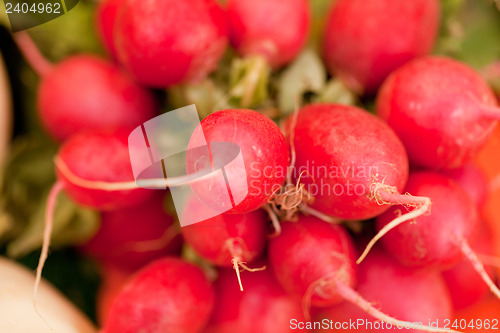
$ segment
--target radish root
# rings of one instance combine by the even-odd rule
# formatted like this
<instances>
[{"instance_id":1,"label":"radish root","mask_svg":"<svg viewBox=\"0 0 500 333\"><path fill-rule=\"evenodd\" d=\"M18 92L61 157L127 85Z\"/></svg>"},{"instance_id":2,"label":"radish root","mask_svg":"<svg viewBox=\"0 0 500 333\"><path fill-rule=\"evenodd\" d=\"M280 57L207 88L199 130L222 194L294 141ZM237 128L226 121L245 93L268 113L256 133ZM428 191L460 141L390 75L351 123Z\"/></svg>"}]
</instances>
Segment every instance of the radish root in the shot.
<instances>
[{"instance_id":1,"label":"radish root","mask_svg":"<svg viewBox=\"0 0 500 333\"><path fill-rule=\"evenodd\" d=\"M115 251L112 252L115 254L121 254L131 252L147 252L159 250L163 248L169 244L180 232L177 226L174 224L168 227L160 238L156 239L142 241L130 242L125 244Z\"/></svg>"},{"instance_id":2,"label":"radish root","mask_svg":"<svg viewBox=\"0 0 500 333\"><path fill-rule=\"evenodd\" d=\"M42 54L27 32L21 31L13 34L14 39L21 52L26 60L36 73L40 76L44 76L53 69L53 64L46 59Z\"/></svg>"},{"instance_id":3,"label":"radish root","mask_svg":"<svg viewBox=\"0 0 500 333\"><path fill-rule=\"evenodd\" d=\"M299 176L295 185L293 183L293 173L296 161L295 138L295 129L299 113L299 103L297 98L295 104L295 110L292 116L291 120L289 144L290 144L290 163L287 171L287 175L285 185L275 191L268 201L268 205L265 208L269 215L274 226L275 232L271 237L278 236L281 232L281 227L279 226L279 220L296 221L299 210L306 215L311 215L329 223L340 223L340 219L322 213L310 207L314 202L314 198L306 189L304 184L300 181L304 174L307 174L314 180L307 170L302 171Z\"/></svg>"},{"instance_id":4,"label":"radish root","mask_svg":"<svg viewBox=\"0 0 500 333\"><path fill-rule=\"evenodd\" d=\"M459 239L459 245L462 252L465 256L471 263L473 267L490 289L491 292L500 300L500 291L486 271L483 264L481 262L478 257L471 248L467 241L464 239Z\"/></svg>"},{"instance_id":5,"label":"radish root","mask_svg":"<svg viewBox=\"0 0 500 333\"><path fill-rule=\"evenodd\" d=\"M43 235L42 248L40 256L38 265L36 269L36 275L33 293L33 305L35 310L39 316L43 319L41 315L38 311L36 304L36 298L41 280L42 271L47 258L49 249L51 236L53 227L53 220L56 202L57 198L59 194L63 188L63 184L58 181L53 186L50 191L48 196L45 214L45 226Z\"/></svg>"},{"instance_id":6,"label":"radish root","mask_svg":"<svg viewBox=\"0 0 500 333\"><path fill-rule=\"evenodd\" d=\"M231 262L236 273L240 289L240 291L244 291L241 279L240 272L243 271L255 272L265 270L266 266L258 268L252 268L248 267L242 257L244 250L242 249L246 248L243 241L239 238L232 238L227 240L226 247L230 253L232 257Z\"/></svg>"},{"instance_id":7,"label":"radish root","mask_svg":"<svg viewBox=\"0 0 500 333\"><path fill-rule=\"evenodd\" d=\"M378 204L402 205L415 208L407 213L399 216L390 222L381 229L370 241L361 255L355 263L359 264L362 262L375 244L375 243L392 229L407 221L415 219L429 211L431 205L431 201L428 197L412 196L408 194L403 195L398 193L395 187L388 186L380 183L373 184L371 199L376 200Z\"/></svg>"},{"instance_id":8,"label":"radish root","mask_svg":"<svg viewBox=\"0 0 500 333\"><path fill-rule=\"evenodd\" d=\"M425 325L419 325L415 327L414 323L398 320L384 313L377 309L371 304L366 300L357 292L343 282L337 279L331 282L334 283L334 287L337 292L346 300L357 306L367 313L380 321L392 324L392 326L401 327L402 324L404 328L406 325L413 329L428 332L460 332L451 329L437 328L430 327Z\"/></svg>"},{"instance_id":9,"label":"radish root","mask_svg":"<svg viewBox=\"0 0 500 333\"><path fill-rule=\"evenodd\" d=\"M198 172L183 176L167 178L168 180L164 178L141 180L141 186L137 185L136 181L118 182L112 182L88 180L82 178L74 174L69 168L63 160L58 157L56 157L54 161L57 169L73 184L85 188L106 191L110 192L115 191L121 191L137 189L147 187L147 188L164 189L168 187L176 187L189 185L215 177L218 174L212 173Z\"/></svg>"}]
</instances>

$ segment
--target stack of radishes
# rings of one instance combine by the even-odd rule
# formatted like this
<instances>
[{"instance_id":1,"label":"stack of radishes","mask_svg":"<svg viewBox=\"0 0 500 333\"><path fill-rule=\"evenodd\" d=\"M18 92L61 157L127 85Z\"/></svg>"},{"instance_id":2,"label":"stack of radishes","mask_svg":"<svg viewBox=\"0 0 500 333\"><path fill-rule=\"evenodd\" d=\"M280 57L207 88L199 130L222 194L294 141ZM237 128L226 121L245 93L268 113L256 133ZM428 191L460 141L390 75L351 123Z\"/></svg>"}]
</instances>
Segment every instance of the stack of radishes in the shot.
<instances>
[{"instance_id":1,"label":"stack of radishes","mask_svg":"<svg viewBox=\"0 0 500 333\"><path fill-rule=\"evenodd\" d=\"M487 143L500 116L495 95L481 76L467 65L447 57L430 55L441 19L439 0L334 0L323 30L322 56L330 73L365 100L376 97L375 115L357 106L328 102L307 104L274 122L260 111L270 108L254 99L262 85L273 94L267 80L296 58L306 45L311 19L308 0L227 0L223 6L214 0L106 0L98 5L98 25L112 60L76 54L58 64L46 64L23 34L18 36L19 44L41 76L38 98L39 115L44 128L62 144L54 162L58 179L49 196L43 249L37 274L39 280L48 251L54 208L59 191L65 191L76 203L101 211L102 226L95 236L81 250L101 263L103 279L98 308L102 332L205 332L376 331L400 328L437 332L487 328L485 322L456 322L454 313L494 294L500 305L500 293L493 270L482 265L482 258L494 256L491 232L481 216L489 190L481 171L471 163L478 151ZM179 227L174 211L166 211L168 191L141 189L134 182L126 141L132 129L159 114L161 103L152 89L193 86L225 71L218 64L226 53L245 67L224 99L231 108L215 111L201 121L202 132L194 132L189 146L196 147L202 142L228 142L239 145L246 170L228 166L225 171L234 195L245 188L244 199L223 214L186 227ZM224 209L221 188L209 179L191 186L194 194L185 210L202 217L208 209ZM204 162L187 154L187 173L194 173L213 166L213 160ZM489 327L499 329L498 317L489 319ZM254 104L255 110L237 108Z\"/></svg>"}]
</instances>

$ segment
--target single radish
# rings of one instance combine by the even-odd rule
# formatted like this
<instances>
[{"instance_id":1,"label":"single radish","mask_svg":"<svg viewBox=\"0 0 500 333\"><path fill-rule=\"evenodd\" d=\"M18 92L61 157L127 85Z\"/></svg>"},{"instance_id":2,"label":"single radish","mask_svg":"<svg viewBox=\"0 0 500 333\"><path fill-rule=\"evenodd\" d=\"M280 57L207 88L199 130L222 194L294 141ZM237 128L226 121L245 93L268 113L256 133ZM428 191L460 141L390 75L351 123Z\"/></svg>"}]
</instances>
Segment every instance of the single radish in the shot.
<instances>
[{"instance_id":1,"label":"single radish","mask_svg":"<svg viewBox=\"0 0 500 333\"><path fill-rule=\"evenodd\" d=\"M240 277L240 268L244 270L255 271L246 265L261 256L264 250L266 241L267 221L265 212L261 210L257 210L244 214L221 214L205 220L203 218L209 208L194 195L188 203L185 209L195 215L190 217L200 222L182 227L181 231L186 243L190 245L200 256L209 262L218 266L227 267L233 267L237 274L240 290L244 291Z\"/></svg>"},{"instance_id":2,"label":"single radish","mask_svg":"<svg viewBox=\"0 0 500 333\"><path fill-rule=\"evenodd\" d=\"M57 179L48 196L45 214L45 227L43 236L42 249L37 269L34 291L34 297L36 295L41 278L42 270L48 254L53 224L53 216L58 194L63 190L78 204L100 210L114 210L137 205L149 199L154 192L146 189L137 188L130 163L128 148L128 141L129 130L123 128L117 129L98 130L78 133L62 144L55 159ZM116 183L125 182L131 185L126 189L111 191L107 189L101 189L100 181L107 183ZM85 179L97 183L94 187L79 186L74 180L79 180L85 185Z\"/></svg>"},{"instance_id":3,"label":"single radish","mask_svg":"<svg viewBox=\"0 0 500 333\"><path fill-rule=\"evenodd\" d=\"M288 161L288 153L285 139L278 126L265 116L251 110L239 109L230 109L216 112L203 119L200 126L194 132L189 143L187 157L187 173L191 173L216 168L217 160L232 159L232 153L235 159L241 158L245 168L240 163L231 163L224 166L225 177L226 181L222 181L218 178L213 178L190 185L193 190L203 202L212 208L221 212L240 214L255 210L263 206L274 194L280 187L285 179ZM237 147L236 151L216 148L217 141L233 144ZM201 147L209 143L209 156L203 156L194 148ZM230 199L226 198L229 185Z\"/></svg>"},{"instance_id":4,"label":"single radish","mask_svg":"<svg viewBox=\"0 0 500 333\"><path fill-rule=\"evenodd\" d=\"M312 104L301 109L298 114L291 116L287 122L286 129L292 155L292 175L288 178L293 178L301 192L310 197L310 206L317 211L327 215L345 219L367 219L379 215L391 205L397 204L416 205L420 207L414 214L422 214L428 210L430 203L429 199L424 197L415 197L401 194L408 176L408 161L404 147L392 130L382 120L357 107L334 104ZM276 196L278 205L282 208L284 199L290 201L298 194L291 191ZM411 219L413 215L403 215L393 223L397 224Z\"/></svg>"},{"instance_id":5,"label":"single radish","mask_svg":"<svg viewBox=\"0 0 500 333\"><path fill-rule=\"evenodd\" d=\"M91 181L118 182L134 181L130 160L128 146L128 136L131 131L124 128L82 132L72 137L62 145L55 159L58 179L62 183L66 193L79 204L100 210L114 210L139 204L148 199L155 192L145 189L133 189L117 191L111 191L87 188L74 183L69 174Z\"/></svg>"},{"instance_id":6,"label":"single radish","mask_svg":"<svg viewBox=\"0 0 500 333\"><path fill-rule=\"evenodd\" d=\"M177 258L170 257L155 261L134 275L118 295L112 305L102 332L107 333L121 332L125 333L140 332L156 332L193 333L202 332L211 315L215 298L212 285L198 267Z\"/></svg>"},{"instance_id":7,"label":"single radish","mask_svg":"<svg viewBox=\"0 0 500 333\"><path fill-rule=\"evenodd\" d=\"M432 172L414 172L409 178L406 190L416 194L431 198L433 203L431 214L422 215L414 219L414 223L401 224L382 237L382 242L388 252L405 265L420 267L435 267L441 269L448 268L460 261L462 258L466 258L495 295L500 298L500 292L488 275L479 259L470 247L469 242L474 239L479 219L476 208L467 193L454 181L442 175ZM391 208L376 219L377 229L383 229L386 224L408 208L397 206Z\"/></svg>"},{"instance_id":8,"label":"single radish","mask_svg":"<svg viewBox=\"0 0 500 333\"><path fill-rule=\"evenodd\" d=\"M308 36L311 17L308 0L228 0L227 5L228 28L230 44L242 58L234 59L232 66L230 83L231 87L227 98L234 104L246 108L263 101L267 95L269 77L271 69L278 69L292 61L302 49Z\"/></svg>"},{"instance_id":9,"label":"single radish","mask_svg":"<svg viewBox=\"0 0 500 333\"><path fill-rule=\"evenodd\" d=\"M117 67L108 61L92 55L78 55L72 56L55 65L51 64L44 58L26 33L22 32L15 35L20 48L32 66L42 78L37 93L38 115L43 125L50 135L60 141L64 141L70 136L80 131L111 127L135 127L156 116L157 112L157 103L154 96L148 91L134 82Z\"/></svg>"},{"instance_id":10,"label":"single radish","mask_svg":"<svg viewBox=\"0 0 500 333\"><path fill-rule=\"evenodd\" d=\"M187 0L183 1L169 0L154 0L146 2L139 0L126 0L122 6L116 19L114 31L114 44L116 48L119 61L136 80L144 85L161 88L184 82L201 80L216 68L217 63L224 53L227 45L227 19L225 13L216 0Z\"/></svg>"},{"instance_id":11,"label":"single radish","mask_svg":"<svg viewBox=\"0 0 500 333\"><path fill-rule=\"evenodd\" d=\"M478 213L482 211L486 202L489 192L488 184L486 179L482 172L473 164L470 163L460 168L451 170L447 170L444 174L459 184L464 189L475 204L478 210Z\"/></svg>"},{"instance_id":12,"label":"single radish","mask_svg":"<svg viewBox=\"0 0 500 333\"><path fill-rule=\"evenodd\" d=\"M443 279L437 271L424 269L420 270L406 267L401 265L381 250L375 250L359 267L357 292L370 303L376 305L378 309L392 316L415 324L408 326L414 329L404 329L405 332L418 332L418 322L427 325L434 323L434 327L443 326L445 320L453 317L453 308L449 293ZM321 321L326 319L335 323L327 330L317 330L317 332L351 332L355 331L378 332L384 332L390 330L388 323L377 322L375 318L350 302L344 302L340 304L323 310L316 316L315 321ZM399 325L392 325L393 329L405 327L403 323ZM349 322L354 322L355 327L349 326Z\"/></svg>"},{"instance_id":13,"label":"single radish","mask_svg":"<svg viewBox=\"0 0 500 333\"><path fill-rule=\"evenodd\" d=\"M430 56L417 59L396 70L384 83L377 97L376 111L394 130L405 146L411 163L415 165L435 169L448 169L457 168L466 164L487 141L500 117L500 110L497 106L495 95L480 75L466 65L445 57Z\"/></svg>"},{"instance_id":14,"label":"single radish","mask_svg":"<svg viewBox=\"0 0 500 333\"><path fill-rule=\"evenodd\" d=\"M101 225L96 235L81 247L84 253L93 257L107 266L114 266L131 271L139 269L153 260L169 254L180 254L181 242L180 233L173 217L166 213L163 207L164 192L158 192L147 201L139 206L129 207L111 211L105 211L101 213Z\"/></svg>"},{"instance_id":15,"label":"single radish","mask_svg":"<svg viewBox=\"0 0 500 333\"><path fill-rule=\"evenodd\" d=\"M410 1L378 0L338 0L333 3L331 11L327 20L323 45L324 58L330 73L337 75L352 89L360 93L374 93L388 75L396 69L411 60L424 55L430 52L434 44L439 26L440 14L440 4L438 0L414 0Z\"/></svg>"},{"instance_id":16,"label":"single radish","mask_svg":"<svg viewBox=\"0 0 500 333\"><path fill-rule=\"evenodd\" d=\"M443 271L442 274L448 287L455 310L460 310L479 302L480 300L484 299L486 295L489 295L489 289L480 276L473 267L468 259L464 258L462 260L449 269ZM492 236L486 224L481 224L479 228L479 234L472 245L472 249L477 253L481 260L481 254L488 254L492 253ZM489 276L494 276L494 270L490 267L484 267Z\"/></svg>"},{"instance_id":17,"label":"single radish","mask_svg":"<svg viewBox=\"0 0 500 333\"><path fill-rule=\"evenodd\" d=\"M268 270L254 273L245 280L245 293L234 293L236 282L230 270L221 270L218 278L215 283L216 301L213 314L205 332L210 333L231 333L235 332L248 333L258 332L263 333L286 333L291 332L290 325L291 320L305 321L300 303L293 297L287 294L278 283L272 273ZM301 332L305 330L292 330Z\"/></svg>"},{"instance_id":18,"label":"single radish","mask_svg":"<svg viewBox=\"0 0 500 333\"><path fill-rule=\"evenodd\" d=\"M231 44L239 55L244 57L253 56L262 56L274 68L278 68L290 62L300 51L307 40L311 18L307 0L276 0L272 1L262 0L227 0L227 8L229 39Z\"/></svg>"},{"instance_id":19,"label":"single radish","mask_svg":"<svg viewBox=\"0 0 500 333\"><path fill-rule=\"evenodd\" d=\"M125 0L103 0L98 3L96 11L96 21L99 34L104 45L111 56L116 59L117 54L116 49L114 44L113 33L116 20L119 10L124 4Z\"/></svg>"},{"instance_id":20,"label":"single radish","mask_svg":"<svg viewBox=\"0 0 500 333\"><path fill-rule=\"evenodd\" d=\"M284 223L281 234L270 241L269 248L269 263L273 270L277 279L287 292L301 298L304 309L307 313L310 305L318 307L326 307L339 304L344 300L352 303L375 318L394 325L406 323L387 315L379 310L354 289L357 278L357 267L353 259L355 254L352 241L347 233L342 227L321 221L314 217L300 216L298 222L292 223ZM450 332L450 330L425 326L421 330L432 332Z\"/></svg>"}]
</instances>

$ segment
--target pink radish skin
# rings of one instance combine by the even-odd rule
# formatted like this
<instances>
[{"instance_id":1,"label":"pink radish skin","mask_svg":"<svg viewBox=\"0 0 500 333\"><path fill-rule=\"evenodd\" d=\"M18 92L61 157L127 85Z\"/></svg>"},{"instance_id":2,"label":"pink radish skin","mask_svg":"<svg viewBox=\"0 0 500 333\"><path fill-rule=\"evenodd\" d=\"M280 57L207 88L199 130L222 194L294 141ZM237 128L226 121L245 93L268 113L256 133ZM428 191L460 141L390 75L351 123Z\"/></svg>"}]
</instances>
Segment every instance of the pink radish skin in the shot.
<instances>
[{"instance_id":1,"label":"pink radish skin","mask_svg":"<svg viewBox=\"0 0 500 333\"><path fill-rule=\"evenodd\" d=\"M212 286L199 268L178 258L165 258L154 262L139 271L124 287L115 299L111 307L102 333L111 333L120 332L125 333L148 332L195 333L202 332L209 318L213 308L215 295Z\"/></svg>"},{"instance_id":2,"label":"pink radish skin","mask_svg":"<svg viewBox=\"0 0 500 333\"><path fill-rule=\"evenodd\" d=\"M304 332L304 330L290 330L290 319L305 321L300 303L294 298L286 294L269 270L252 273L245 280L245 293L234 293L237 283L234 278L234 273L229 270L221 270L215 285L216 295L216 301L213 314L205 333L252 333L256 332L263 333L275 333Z\"/></svg>"},{"instance_id":3,"label":"pink radish skin","mask_svg":"<svg viewBox=\"0 0 500 333\"><path fill-rule=\"evenodd\" d=\"M478 302L490 293L487 285L483 281L479 275L474 269L469 260L464 258L448 270L443 271L442 274L448 287L455 310L461 310ZM472 247L475 252L479 255L493 253L491 232L488 230L487 225L483 223L479 229L479 234ZM486 266L485 269L490 276L494 278L494 268Z\"/></svg>"},{"instance_id":4,"label":"pink radish skin","mask_svg":"<svg viewBox=\"0 0 500 333\"><path fill-rule=\"evenodd\" d=\"M307 0L228 0L227 5L228 25L230 42L240 56L263 56L273 68L279 68L293 60L303 47L307 38L311 19Z\"/></svg>"},{"instance_id":5,"label":"pink radish skin","mask_svg":"<svg viewBox=\"0 0 500 333\"><path fill-rule=\"evenodd\" d=\"M119 182L134 181L128 149L128 137L130 130L122 129L82 132L72 137L62 145L56 157L57 174L58 178L64 185L65 192L79 204L99 210L114 210L140 204L149 198L155 192L139 188L130 190L110 191L86 188L75 184L66 176L68 170L73 174L85 180L112 182Z\"/></svg>"},{"instance_id":6,"label":"pink radish skin","mask_svg":"<svg viewBox=\"0 0 500 333\"><path fill-rule=\"evenodd\" d=\"M467 194L457 183L442 175L431 172L416 172L410 175L405 191L430 197L432 202L431 213L417 218L415 223L409 223L398 226L389 232L381 239L387 251L404 264L410 266L447 268L455 264L464 257L458 241L473 239L478 221L478 216L476 208ZM378 229L382 228L385 224L399 214L408 210L400 206L394 206L377 218L376 223Z\"/></svg>"},{"instance_id":7,"label":"pink radish skin","mask_svg":"<svg viewBox=\"0 0 500 333\"><path fill-rule=\"evenodd\" d=\"M227 44L227 20L226 15L216 0L188 0L184 1L168 0L153 0L146 3L141 0L126 0L123 5L117 18L114 31L114 41L119 61L132 76L140 83L148 86L161 88L185 82L201 80L214 70L219 60L225 52Z\"/></svg>"},{"instance_id":8,"label":"pink radish skin","mask_svg":"<svg viewBox=\"0 0 500 333\"><path fill-rule=\"evenodd\" d=\"M325 62L331 74L337 75L352 89L360 93L374 93L388 75L396 69L411 60L429 53L435 41L439 26L440 12L440 5L438 0L423 0L403 1L381 0L338 0L333 3L332 9L327 20L323 48Z\"/></svg>"},{"instance_id":9,"label":"pink radish skin","mask_svg":"<svg viewBox=\"0 0 500 333\"><path fill-rule=\"evenodd\" d=\"M356 282L357 268L353 261L355 254L352 241L347 233L342 227L324 222L314 217L308 216L299 216L299 220L295 223L287 222L282 224L282 231L280 235L270 240L268 254L271 267L277 279L287 292L299 299L310 298L310 305L323 307L341 303L342 296L337 292L334 281L341 281L346 288L353 288ZM323 289L319 286L312 288L322 279L332 282L325 285Z\"/></svg>"},{"instance_id":10,"label":"pink radish skin","mask_svg":"<svg viewBox=\"0 0 500 333\"><path fill-rule=\"evenodd\" d=\"M354 250L352 241L347 233L342 227L325 222L309 216L299 216L298 222L292 223L283 223L281 234L270 241L269 248L269 263L277 279L287 292L301 298L304 311L308 315L310 306L325 307L339 304L344 300L348 301L379 320L396 325L401 320L389 316L381 311L353 289L357 278L357 267L353 260ZM439 328L422 327L424 331L439 332L448 332L451 331Z\"/></svg>"},{"instance_id":11,"label":"pink radish skin","mask_svg":"<svg viewBox=\"0 0 500 333\"><path fill-rule=\"evenodd\" d=\"M240 284L240 289L243 289L239 274L240 267L251 271L246 265L262 255L265 246L267 233L267 218L265 213L261 210L256 210L249 213L243 214L222 214L197 223L182 227L181 231L186 243L190 245L200 256L209 262L218 266L227 267L233 266L237 273ZM192 198L187 205L186 210L194 213L193 219L200 220L208 208L196 198Z\"/></svg>"},{"instance_id":12,"label":"pink radish skin","mask_svg":"<svg viewBox=\"0 0 500 333\"><path fill-rule=\"evenodd\" d=\"M287 123L287 138L294 131L294 147L296 154L294 173L295 181L300 175L300 181L315 200L311 206L322 213L345 219L367 219L379 215L390 206L382 204L376 197L388 192L381 189L374 193L375 184L384 184L401 194L408 176L408 162L404 147L392 130L381 120L365 111L355 107L332 104L314 104L300 109L295 128L291 129L291 118ZM388 202L395 198L385 198L381 201Z\"/></svg>"},{"instance_id":13,"label":"pink radish skin","mask_svg":"<svg viewBox=\"0 0 500 333\"><path fill-rule=\"evenodd\" d=\"M115 24L118 13L120 8L124 4L125 0L103 0L98 3L96 11L97 11L96 16L97 25L100 36L104 45L111 56L116 59L117 55L116 49L114 45L113 34Z\"/></svg>"},{"instance_id":14,"label":"pink radish skin","mask_svg":"<svg viewBox=\"0 0 500 333\"><path fill-rule=\"evenodd\" d=\"M234 143L240 147L245 170L236 165L226 167L225 171L230 184L233 198L245 198L226 213L242 214L255 210L263 206L283 184L286 174L288 159L288 153L286 141L278 126L265 116L251 110L241 109L229 109L213 113L201 121L201 126L193 133L188 149L205 145L205 143L222 142ZM227 192L226 183L221 184L219 179L204 181L191 185L195 193L209 206L219 211L226 211L226 207L222 206L226 200L221 196ZM209 168L214 164L209 160L201 161L198 154L190 154L191 150L187 154L187 172L191 173Z\"/></svg>"},{"instance_id":15,"label":"pink radish skin","mask_svg":"<svg viewBox=\"0 0 500 333\"><path fill-rule=\"evenodd\" d=\"M135 127L156 116L157 110L156 101L151 93L139 86L112 64L96 57L87 55L80 55L71 57L58 64L43 77L38 92L37 101L39 109L39 117L47 130L56 140L64 141L70 136L80 131L111 127Z\"/></svg>"},{"instance_id":16,"label":"pink radish skin","mask_svg":"<svg viewBox=\"0 0 500 333\"><path fill-rule=\"evenodd\" d=\"M471 158L486 142L493 130L500 113L496 103L495 95L481 76L472 69L458 61L443 57L429 56L412 61L394 72L384 83L377 97L376 111L395 131L405 146L412 164L433 169L448 169L457 168L467 163Z\"/></svg>"},{"instance_id":17,"label":"pink radish skin","mask_svg":"<svg viewBox=\"0 0 500 333\"><path fill-rule=\"evenodd\" d=\"M464 166L463 167L445 172L445 175L459 184L464 189L475 204L479 212L481 212L486 202L489 192L488 184L486 179L482 172L474 165L469 163Z\"/></svg>"},{"instance_id":18,"label":"pink radish skin","mask_svg":"<svg viewBox=\"0 0 500 333\"><path fill-rule=\"evenodd\" d=\"M376 304L377 308L394 317L409 322L421 322L428 325L429 319L433 322L437 321L442 326L445 319L453 318L453 308L448 290L439 272L432 270L418 270L402 266L382 251L375 249L370 255L359 267L357 291L372 304ZM344 302L338 305L322 310L315 320L320 321L326 318L338 323L361 320L374 323L376 319L349 302ZM365 332L384 332L390 329L360 329ZM332 330L327 332L352 332L352 329ZM422 331L404 328L404 332L420 332ZM318 330L315 332L324 332L326 330Z\"/></svg>"},{"instance_id":19,"label":"pink radish skin","mask_svg":"<svg viewBox=\"0 0 500 333\"><path fill-rule=\"evenodd\" d=\"M147 201L139 206L110 211L101 212L101 226L95 236L81 247L84 253L95 258L107 266L115 266L123 270L134 271L144 266L155 259L170 254L180 254L182 242L174 218L166 213L163 207L164 192L157 192Z\"/></svg>"}]
</instances>

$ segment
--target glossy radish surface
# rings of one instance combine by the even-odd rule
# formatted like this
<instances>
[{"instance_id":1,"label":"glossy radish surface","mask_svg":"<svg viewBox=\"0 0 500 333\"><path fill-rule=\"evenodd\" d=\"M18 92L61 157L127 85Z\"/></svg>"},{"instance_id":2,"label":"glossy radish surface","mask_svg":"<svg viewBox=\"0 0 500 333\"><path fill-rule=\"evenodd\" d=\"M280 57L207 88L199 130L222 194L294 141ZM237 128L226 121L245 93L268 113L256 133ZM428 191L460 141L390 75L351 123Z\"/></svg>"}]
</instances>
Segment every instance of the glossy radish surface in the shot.
<instances>
[{"instance_id":1,"label":"glossy radish surface","mask_svg":"<svg viewBox=\"0 0 500 333\"><path fill-rule=\"evenodd\" d=\"M433 266L441 269L450 267L464 257L460 245L460 241L472 239L475 235L478 218L477 210L470 198L462 187L450 179L437 173L421 171L411 174L405 190L416 194L430 197L432 202L431 213L417 218L414 223L408 223L400 225L389 232L382 238L382 242L388 252L405 265L422 267ZM394 206L376 219L377 229L382 227L397 215L407 209L400 206Z\"/></svg>"},{"instance_id":2,"label":"glossy radish surface","mask_svg":"<svg viewBox=\"0 0 500 333\"><path fill-rule=\"evenodd\" d=\"M252 273L245 280L245 290L242 294L234 292L238 285L234 277L234 272L227 270L221 270L218 278L215 283L216 299L213 315L205 333L231 333L235 332L248 333L258 332L263 333L280 333L291 332L290 325L291 320L305 321L300 303L293 297L285 293L269 270ZM305 332L305 330L292 330L296 332Z\"/></svg>"},{"instance_id":3,"label":"glossy radish surface","mask_svg":"<svg viewBox=\"0 0 500 333\"><path fill-rule=\"evenodd\" d=\"M84 180L112 182L121 182L134 181L128 149L128 136L131 130L123 129L112 129L108 130L99 130L79 133L67 140L61 147L56 157L57 167L57 177L62 183L67 194L79 204L100 210L112 210L137 205L148 199L154 192L150 190L138 188L129 190L109 191L88 188L77 185L67 176L68 172Z\"/></svg>"},{"instance_id":4,"label":"glossy radish surface","mask_svg":"<svg viewBox=\"0 0 500 333\"><path fill-rule=\"evenodd\" d=\"M403 191L408 175L408 162L405 150L401 142L391 129L380 119L357 107L334 104L312 104L301 109L295 127L291 129L291 121L287 121L287 136L288 140L294 130L294 147L296 154L296 161L293 169L294 178L304 184L307 191L314 197L313 208L326 214L347 219L364 219L374 217L387 209L388 205L383 205L376 198L378 191L377 184L392 187L391 193Z\"/></svg>"},{"instance_id":5,"label":"glossy radish surface","mask_svg":"<svg viewBox=\"0 0 500 333\"><path fill-rule=\"evenodd\" d=\"M500 111L497 107L496 98L489 86L473 69L462 63L447 57L430 56L417 59L396 70L384 83L377 97L376 113L392 127L405 146L411 163L417 166L435 169L448 169L457 168L466 164L487 141L500 117Z\"/></svg>"},{"instance_id":6,"label":"glossy radish surface","mask_svg":"<svg viewBox=\"0 0 500 333\"><path fill-rule=\"evenodd\" d=\"M109 53L115 59L117 55L113 37L113 32L117 16L120 8L124 4L125 0L104 0L98 3L96 14L96 18L98 31L102 41Z\"/></svg>"},{"instance_id":7,"label":"glossy radish surface","mask_svg":"<svg viewBox=\"0 0 500 333\"><path fill-rule=\"evenodd\" d=\"M119 61L132 76L140 83L148 86L161 88L181 83L201 80L215 69L227 46L227 20L225 12L215 0L187 0L183 1L169 0L154 0L145 2L141 0L126 0L117 18L114 31L114 41Z\"/></svg>"},{"instance_id":8,"label":"glossy radish surface","mask_svg":"<svg viewBox=\"0 0 500 333\"><path fill-rule=\"evenodd\" d=\"M209 157L198 154L193 148L208 144L211 146L219 142L226 142L237 145L244 165L232 163L224 168L226 182L219 178L200 182L191 186L198 197L206 204L221 212L240 214L252 211L261 207L268 201L281 186L286 176L288 161L288 153L285 139L278 126L267 117L252 110L240 109L229 109L215 112L203 119L200 126L195 130L189 143L189 150L187 156L187 169L188 173L214 168L214 159L224 159L230 152L217 150L217 154L212 146L213 155ZM225 198L227 191L227 184L229 183L232 199L230 203Z\"/></svg>"},{"instance_id":9,"label":"glossy radish surface","mask_svg":"<svg viewBox=\"0 0 500 333\"><path fill-rule=\"evenodd\" d=\"M327 20L323 45L324 58L330 73L337 75L352 89L361 93L374 93L388 75L397 68L411 60L429 53L433 46L438 31L440 18L440 2L436 0L415 0L411 1L377 0L338 0L332 3L332 8Z\"/></svg>"},{"instance_id":10,"label":"glossy radish surface","mask_svg":"<svg viewBox=\"0 0 500 333\"><path fill-rule=\"evenodd\" d=\"M396 318L413 323L421 322L428 325L429 321L436 322L442 327L445 319L450 319L453 315L453 308L449 293L443 279L438 271L425 269L419 270L403 266L379 249L374 251L359 267L357 291L366 299L377 306L380 310ZM344 302L335 306L321 310L315 319L319 321L325 318L339 324L353 322L361 323L357 330L369 332L381 332L390 331L387 326L377 326L375 322L376 319L349 302ZM315 332L353 332L352 327L346 326L339 330L334 327L329 330L319 330ZM404 329L404 332L422 332L416 329ZM404 327L403 322L400 327ZM392 329L396 331L396 326Z\"/></svg>"},{"instance_id":11,"label":"glossy radish surface","mask_svg":"<svg viewBox=\"0 0 500 333\"><path fill-rule=\"evenodd\" d=\"M263 56L273 68L281 67L289 62L300 52L306 41L309 31L310 19L309 5L307 0L276 0L272 1L262 0L228 0L227 9L230 43L241 56Z\"/></svg>"},{"instance_id":12,"label":"glossy radish surface","mask_svg":"<svg viewBox=\"0 0 500 333\"><path fill-rule=\"evenodd\" d=\"M104 59L88 55L77 55L69 58L56 65L42 77L38 92L37 100L39 117L48 132L56 139L63 141L79 131L99 129L111 127L135 127L156 116L157 108L154 96L149 92L135 83L117 67Z\"/></svg>"},{"instance_id":13,"label":"glossy radish surface","mask_svg":"<svg viewBox=\"0 0 500 333\"><path fill-rule=\"evenodd\" d=\"M115 299L109 311L103 332L108 333L121 332L125 333L140 332L154 332L195 333L202 332L212 312L215 298L213 288L211 284L199 268L178 258L168 257L154 262L142 269L132 277Z\"/></svg>"},{"instance_id":14,"label":"glossy radish surface","mask_svg":"<svg viewBox=\"0 0 500 333\"><path fill-rule=\"evenodd\" d=\"M340 303L342 298L336 290L334 281L338 280L349 287L354 287L357 278L356 274L357 268L353 260L355 255L352 241L349 235L341 226L329 224L314 217L300 216L298 222L293 223L287 222L282 224L282 234L270 240L268 253L270 265L277 279L287 292L299 299L310 298L310 305L323 307ZM323 284L318 282L325 280Z\"/></svg>"}]
</instances>

